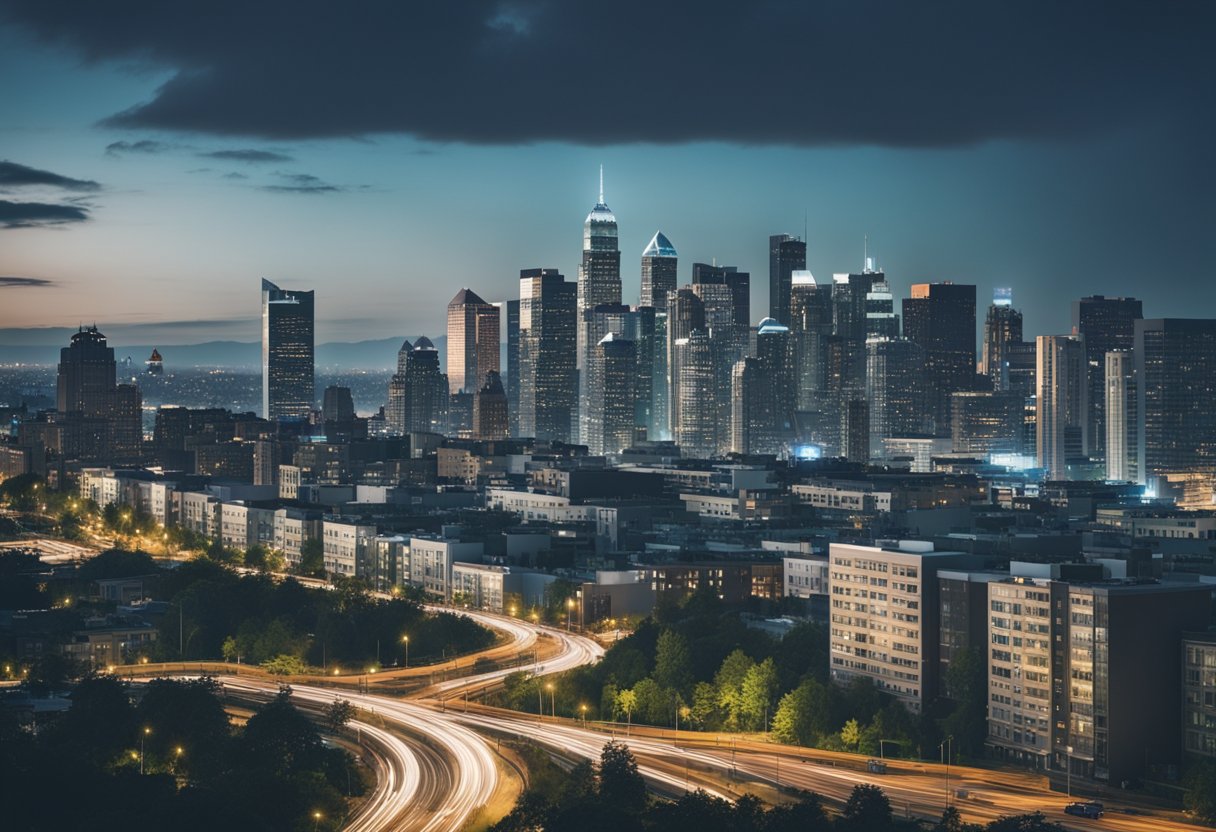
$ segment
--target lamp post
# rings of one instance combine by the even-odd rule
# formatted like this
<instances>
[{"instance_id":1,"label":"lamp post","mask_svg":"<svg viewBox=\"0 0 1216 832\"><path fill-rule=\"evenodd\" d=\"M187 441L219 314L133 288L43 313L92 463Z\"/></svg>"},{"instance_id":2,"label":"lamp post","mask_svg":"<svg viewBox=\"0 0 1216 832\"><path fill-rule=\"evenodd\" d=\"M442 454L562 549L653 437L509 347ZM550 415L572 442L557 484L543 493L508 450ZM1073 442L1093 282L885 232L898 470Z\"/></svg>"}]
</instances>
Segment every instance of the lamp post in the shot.
<instances>
[{"instance_id":1,"label":"lamp post","mask_svg":"<svg viewBox=\"0 0 1216 832\"><path fill-rule=\"evenodd\" d=\"M322 813L318 810L314 810L312 814L314 821L314 832L319 828L319 822L322 817Z\"/></svg>"},{"instance_id":2,"label":"lamp post","mask_svg":"<svg viewBox=\"0 0 1216 832\"><path fill-rule=\"evenodd\" d=\"M551 693L551 715L555 721L556 716L555 709L555 689L553 683L547 683L545 687Z\"/></svg>"},{"instance_id":3,"label":"lamp post","mask_svg":"<svg viewBox=\"0 0 1216 832\"><path fill-rule=\"evenodd\" d=\"M583 725L584 730L586 730L586 722L587 704L581 704L580 709Z\"/></svg>"},{"instance_id":4,"label":"lamp post","mask_svg":"<svg viewBox=\"0 0 1216 832\"><path fill-rule=\"evenodd\" d=\"M572 598L568 598L566 603L567 609L567 627L568 631L572 631L572 623L571 618L574 605L574 601Z\"/></svg>"},{"instance_id":5,"label":"lamp post","mask_svg":"<svg viewBox=\"0 0 1216 832\"><path fill-rule=\"evenodd\" d=\"M1074 750L1072 745L1070 745L1065 747L1066 755L1066 792L1068 799L1071 799L1071 758Z\"/></svg>"},{"instance_id":6,"label":"lamp post","mask_svg":"<svg viewBox=\"0 0 1216 832\"><path fill-rule=\"evenodd\" d=\"M183 746L177 745L174 750L173 774L177 776L177 769L180 759L184 752Z\"/></svg>"},{"instance_id":7,"label":"lamp post","mask_svg":"<svg viewBox=\"0 0 1216 832\"><path fill-rule=\"evenodd\" d=\"M145 744L146 738L151 732L150 727L145 726L142 730L141 736L140 759L140 774L144 775Z\"/></svg>"},{"instance_id":8,"label":"lamp post","mask_svg":"<svg viewBox=\"0 0 1216 832\"><path fill-rule=\"evenodd\" d=\"M403 635L402 640L404 647L404 659L405 663L404 667L408 670L409 654L409 635Z\"/></svg>"},{"instance_id":9,"label":"lamp post","mask_svg":"<svg viewBox=\"0 0 1216 832\"><path fill-rule=\"evenodd\" d=\"M945 768L945 775L946 809L951 805L951 798L949 782L950 759L952 752L952 744L953 738L950 734L943 742L939 744L939 750L944 754Z\"/></svg>"}]
</instances>

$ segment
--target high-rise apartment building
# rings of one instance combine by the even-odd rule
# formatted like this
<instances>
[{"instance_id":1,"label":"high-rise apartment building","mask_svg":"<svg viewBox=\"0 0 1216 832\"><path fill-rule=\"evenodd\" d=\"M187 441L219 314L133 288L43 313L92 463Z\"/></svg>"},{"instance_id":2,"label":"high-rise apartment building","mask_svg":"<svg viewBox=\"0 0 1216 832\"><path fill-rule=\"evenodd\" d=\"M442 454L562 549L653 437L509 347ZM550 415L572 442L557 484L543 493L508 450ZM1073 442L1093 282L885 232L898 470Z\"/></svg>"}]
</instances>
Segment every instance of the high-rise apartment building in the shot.
<instances>
[{"instance_id":1,"label":"high-rise apartment building","mask_svg":"<svg viewBox=\"0 0 1216 832\"><path fill-rule=\"evenodd\" d=\"M447 305L447 374L452 393L472 393L479 390L489 372L500 372L501 315L497 306L486 302L469 288L462 288Z\"/></svg>"},{"instance_id":2,"label":"high-rise apartment building","mask_svg":"<svg viewBox=\"0 0 1216 832\"><path fill-rule=\"evenodd\" d=\"M1068 479L1068 466L1082 461L1087 456L1087 402L1088 392L1084 344L1077 336L1038 336L1036 340L1037 350L1037 397L1036 450L1039 467L1044 468L1049 479Z\"/></svg>"},{"instance_id":3,"label":"high-rise apartment building","mask_svg":"<svg viewBox=\"0 0 1216 832\"><path fill-rule=\"evenodd\" d=\"M641 292L639 306L651 306L656 309L665 309L668 295L677 289L677 276L678 254L671 242L661 231L657 231L643 251L641 262Z\"/></svg>"},{"instance_id":4,"label":"high-rise apartment building","mask_svg":"<svg viewBox=\"0 0 1216 832\"><path fill-rule=\"evenodd\" d=\"M1136 321L1134 333L1135 376L1137 384L1139 477L1154 478L1167 473L1216 468L1216 365L1216 319L1152 319Z\"/></svg>"},{"instance_id":5,"label":"high-rise apartment building","mask_svg":"<svg viewBox=\"0 0 1216 832\"><path fill-rule=\"evenodd\" d=\"M943 282L911 285L911 297L903 299L903 323L905 336L921 346L925 353L926 380L936 436L950 436L951 397L954 392L973 389L976 381L976 286Z\"/></svg>"},{"instance_id":6,"label":"high-rise apartment building","mask_svg":"<svg viewBox=\"0 0 1216 832\"><path fill-rule=\"evenodd\" d=\"M1140 482L1138 444L1138 415L1137 384L1134 355L1130 350L1109 351L1105 357L1105 448L1106 478L1113 481Z\"/></svg>"},{"instance_id":7,"label":"high-rise apartment building","mask_svg":"<svg viewBox=\"0 0 1216 832\"><path fill-rule=\"evenodd\" d=\"M262 416L268 420L307 419L315 404L314 347L314 291L283 290L270 281L262 279L262 353L263 387Z\"/></svg>"},{"instance_id":8,"label":"high-rise apartment building","mask_svg":"<svg viewBox=\"0 0 1216 832\"><path fill-rule=\"evenodd\" d=\"M81 328L72 335L69 346L61 349L57 380L57 409L66 431L77 436L77 440L64 440L62 451L70 455L116 462L138 462L142 453L142 397L138 387L128 384L116 384L117 367L113 348L108 346L106 337L95 327Z\"/></svg>"},{"instance_id":9,"label":"high-rise apartment building","mask_svg":"<svg viewBox=\"0 0 1216 832\"><path fill-rule=\"evenodd\" d=\"M575 428L577 381L575 358L577 335L577 288L554 269L528 269L520 272L519 351L520 382L519 401L519 435L549 441L570 442ZM613 221L613 240L615 240L615 225Z\"/></svg>"},{"instance_id":10,"label":"high-rise apartment building","mask_svg":"<svg viewBox=\"0 0 1216 832\"><path fill-rule=\"evenodd\" d=\"M956 392L952 398L952 448L954 452L973 454L983 457L996 453L1023 453L1023 415L1025 403L1024 397L1014 393L989 390Z\"/></svg>"},{"instance_id":11,"label":"high-rise apartment building","mask_svg":"<svg viewBox=\"0 0 1216 832\"><path fill-rule=\"evenodd\" d=\"M518 425L519 392L520 388L519 349L519 322L520 300L512 299L505 302L505 308L507 331L507 375L506 386L509 426L509 435L513 437L519 436Z\"/></svg>"},{"instance_id":12,"label":"high-rise apartment building","mask_svg":"<svg viewBox=\"0 0 1216 832\"><path fill-rule=\"evenodd\" d=\"M1128 297L1107 297L1098 295L1084 298L1072 303L1072 331L1083 339L1086 356L1088 395L1087 432L1090 456L1097 462L1104 461L1106 437L1105 416L1106 389L1105 380L1105 357L1108 352L1133 348L1135 321L1142 318L1142 301Z\"/></svg>"},{"instance_id":13,"label":"high-rise apartment building","mask_svg":"<svg viewBox=\"0 0 1216 832\"><path fill-rule=\"evenodd\" d=\"M622 300L622 286L620 272L620 254L618 244L618 230L616 218L604 201L603 186L603 172L601 166L599 199L587 217L584 224L582 258L579 269L577 283L577 319L581 320L584 312L602 304L620 304ZM576 336L578 369L583 369L587 351L591 345L584 341L581 330Z\"/></svg>"},{"instance_id":14,"label":"high-rise apartment building","mask_svg":"<svg viewBox=\"0 0 1216 832\"><path fill-rule=\"evenodd\" d=\"M790 326L790 300L793 272L806 270L806 242L795 238L787 234L769 236L769 317L786 326ZM750 316L745 316L743 320L750 320Z\"/></svg>"},{"instance_id":15,"label":"high-rise apartment building","mask_svg":"<svg viewBox=\"0 0 1216 832\"><path fill-rule=\"evenodd\" d=\"M983 337L980 372L988 378L993 390L1004 390L1009 388L1008 372L1010 359L1010 345L1021 343L1023 338L1023 314L1012 306L1012 290L1008 288L996 288L985 318Z\"/></svg>"},{"instance_id":16,"label":"high-rise apartment building","mask_svg":"<svg viewBox=\"0 0 1216 832\"><path fill-rule=\"evenodd\" d=\"M508 414L508 399L499 373L491 369L486 375L484 383L474 396L472 432L475 439L484 440L498 440L507 438L509 425Z\"/></svg>"},{"instance_id":17,"label":"high-rise apartment building","mask_svg":"<svg viewBox=\"0 0 1216 832\"><path fill-rule=\"evenodd\" d=\"M829 548L830 615L830 669L832 681L845 686L856 677L869 678L876 686L915 713L923 713L938 695L939 670L938 591L937 570L968 565L970 557L960 553L934 551L932 544L915 541L885 541L877 546L832 543Z\"/></svg>"}]
</instances>

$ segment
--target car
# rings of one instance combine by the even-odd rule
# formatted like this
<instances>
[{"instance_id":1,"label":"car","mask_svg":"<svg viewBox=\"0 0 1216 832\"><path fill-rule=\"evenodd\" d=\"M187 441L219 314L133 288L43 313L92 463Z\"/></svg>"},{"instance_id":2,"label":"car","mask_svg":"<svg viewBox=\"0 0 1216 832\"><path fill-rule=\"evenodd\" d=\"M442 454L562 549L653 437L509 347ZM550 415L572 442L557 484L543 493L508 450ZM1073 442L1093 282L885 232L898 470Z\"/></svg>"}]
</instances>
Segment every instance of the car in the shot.
<instances>
[{"instance_id":1,"label":"car","mask_svg":"<svg viewBox=\"0 0 1216 832\"><path fill-rule=\"evenodd\" d=\"M1065 806L1064 811L1067 814L1093 819L1097 819L1102 817L1104 808L1102 804L1096 801L1081 801L1069 803Z\"/></svg>"},{"instance_id":2,"label":"car","mask_svg":"<svg viewBox=\"0 0 1216 832\"><path fill-rule=\"evenodd\" d=\"M875 774L884 774L888 771L885 762L874 759L867 760L867 772Z\"/></svg>"}]
</instances>

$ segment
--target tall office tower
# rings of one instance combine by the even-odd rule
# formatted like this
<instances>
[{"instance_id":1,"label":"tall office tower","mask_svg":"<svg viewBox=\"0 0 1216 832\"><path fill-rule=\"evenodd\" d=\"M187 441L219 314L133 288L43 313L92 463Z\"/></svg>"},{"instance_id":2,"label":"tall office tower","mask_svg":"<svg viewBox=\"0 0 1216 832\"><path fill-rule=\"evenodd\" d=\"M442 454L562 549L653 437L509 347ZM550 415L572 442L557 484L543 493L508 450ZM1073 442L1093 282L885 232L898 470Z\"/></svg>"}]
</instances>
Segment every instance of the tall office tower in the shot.
<instances>
[{"instance_id":1,"label":"tall office tower","mask_svg":"<svg viewBox=\"0 0 1216 832\"><path fill-rule=\"evenodd\" d=\"M765 318L759 322L756 339L756 354L766 385L763 433L759 438L761 453L784 454L792 442L794 436L795 420L794 416L795 400L793 354L790 329L772 318Z\"/></svg>"},{"instance_id":2,"label":"tall office tower","mask_svg":"<svg viewBox=\"0 0 1216 832\"><path fill-rule=\"evenodd\" d=\"M94 326L87 328L81 328L71 336L70 346L61 349L57 380L57 409L61 414L78 413L92 417L101 416L108 407L106 400L116 386L116 364L113 348L109 347L105 336Z\"/></svg>"},{"instance_id":3,"label":"tall office tower","mask_svg":"<svg viewBox=\"0 0 1216 832\"><path fill-rule=\"evenodd\" d=\"M1037 336L1037 394L1036 448L1039 467L1045 468L1049 479L1068 479L1068 464L1081 461L1087 454L1087 411L1086 402L1088 394L1084 345L1077 336Z\"/></svg>"},{"instance_id":4,"label":"tall office tower","mask_svg":"<svg viewBox=\"0 0 1216 832\"><path fill-rule=\"evenodd\" d=\"M793 271L806 270L806 242L795 238L787 234L769 236L769 316L785 326L790 324L790 299ZM750 316L746 316L743 320L750 320Z\"/></svg>"},{"instance_id":5,"label":"tall office tower","mask_svg":"<svg viewBox=\"0 0 1216 832\"><path fill-rule=\"evenodd\" d=\"M597 350L602 339L610 333L616 333L626 340L635 341L637 329L637 314L626 304L601 304L583 312L579 321L579 338L589 346L588 363L579 374L579 425L577 442L589 445L592 415L589 407L591 391L590 360ZM630 403L634 402L631 394Z\"/></svg>"},{"instance_id":6,"label":"tall office tower","mask_svg":"<svg viewBox=\"0 0 1216 832\"><path fill-rule=\"evenodd\" d=\"M639 305L665 309L668 295L676 290L678 255L676 250L669 240L661 231L657 231L643 251L641 262L641 292Z\"/></svg>"},{"instance_id":7,"label":"tall office tower","mask_svg":"<svg viewBox=\"0 0 1216 832\"><path fill-rule=\"evenodd\" d=\"M808 411L820 405L826 382L826 340L832 333L832 315L830 286L819 286L810 271L800 270L791 274L790 326L796 396L795 406L798 411Z\"/></svg>"},{"instance_id":8,"label":"tall office tower","mask_svg":"<svg viewBox=\"0 0 1216 832\"><path fill-rule=\"evenodd\" d=\"M281 290L275 283L262 279L262 352L263 386L262 416L268 420L307 419L315 405L314 352L314 291Z\"/></svg>"},{"instance_id":9,"label":"tall office tower","mask_svg":"<svg viewBox=\"0 0 1216 832\"><path fill-rule=\"evenodd\" d=\"M880 272L868 272L874 279L865 297L865 308L866 338L899 338L899 319L894 310L894 300L892 292L884 274Z\"/></svg>"},{"instance_id":10,"label":"tall office tower","mask_svg":"<svg viewBox=\"0 0 1216 832\"><path fill-rule=\"evenodd\" d=\"M355 417L355 411L352 394L349 387L335 386L329 386L323 391L322 404L322 417L324 422L343 422L348 423L353 421Z\"/></svg>"},{"instance_id":11,"label":"tall office tower","mask_svg":"<svg viewBox=\"0 0 1216 832\"><path fill-rule=\"evenodd\" d=\"M905 336L920 345L925 352L926 382L930 393L929 408L934 418L934 433L939 436L949 436L951 428L951 397L954 392L974 389L976 378L976 343L975 322L976 286L946 283L912 284L911 297L903 299L903 323Z\"/></svg>"},{"instance_id":12,"label":"tall office tower","mask_svg":"<svg viewBox=\"0 0 1216 832\"><path fill-rule=\"evenodd\" d=\"M634 342L615 332L608 332L591 350L586 371L588 378L586 408L589 414L587 435L584 442L592 455L617 455L634 444L637 355Z\"/></svg>"},{"instance_id":13,"label":"tall office tower","mask_svg":"<svg viewBox=\"0 0 1216 832\"><path fill-rule=\"evenodd\" d=\"M1023 343L1023 314L1012 306L1012 288L995 288L993 300L987 311L984 327L981 360L981 373L989 379L993 390L1009 390L1008 372L1010 359L1009 353L1011 345Z\"/></svg>"},{"instance_id":14,"label":"tall office tower","mask_svg":"<svg viewBox=\"0 0 1216 832\"><path fill-rule=\"evenodd\" d=\"M694 262L692 269L692 284L694 291L699 286L726 286L729 290L729 302L735 326L742 330L747 330L750 319L750 273L740 271L735 266L720 266ZM703 289L701 291L711 294L716 298L727 298L720 291Z\"/></svg>"},{"instance_id":15,"label":"tall office tower","mask_svg":"<svg viewBox=\"0 0 1216 832\"><path fill-rule=\"evenodd\" d=\"M695 329L690 334L675 341L675 367L678 374L674 380L673 396L678 420L675 424L675 439L685 456L707 458L720 455L723 437L720 432L720 388L715 363L714 349L709 333L703 329Z\"/></svg>"},{"instance_id":16,"label":"tall office tower","mask_svg":"<svg viewBox=\"0 0 1216 832\"><path fill-rule=\"evenodd\" d=\"M163 360L161 355L158 350L154 348L149 359L145 362L146 368L145 372L149 375L158 376L163 375Z\"/></svg>"},{"instance_id":17,"label":"tall office tower","mask_svg":"<svg viewBox=\"0 0 1216 832\"><path fill-rule=\"evenodd\" d=\"M1137 441L1138 437L1137 384L1134 355L1130 350L1108 352L1105 359L1106 478L1112 481L1139 482Z\"/></svg>"},{"instance_id":18,"label":"tall office tower","mask_svg":"<svg viewBox=\"0 0 1216 832\"><path fill-rule=\"evenodd\" d=\"M1005 391L988 390L984 391L964 391L954 393L952 399L952 450L956 453L970 453L985 457L994 453L1022 453L1023 415L1025 400L1019 395Z\"/></svg>"},{"instance_id":19,"label":"tall office tower","mask_svg":"<svg viewBox=\"0 0 1216 832\"><path fill-rule=\"evenodd\" d=\"M479 389L488 372L500 372L500 313L498 307L485 301L468 288L462 288L447 305L447 375L453 393L472 393Z\"/></svg>"},{"instance_id":20,"label":"tall office tower","mask_svg":"<svg viewBox=\"0 0 1216 832\"><path fill-rule=\"evenodd\" d=\"M679 376L679 356L676 346L678 341L688 338L694 330L703 330L707 327L704 305L698 295L688 285L669 295L668 301L666 327L667 331L667 376L666 383L669 406L668 421L670 434L674 438L678 431L680 398L678 394Z\"/></svg>"},{"instance_id":21,"label":"tall office tower","mask_svg":"<svg viewBox=\"0 0 1216 832\"><path fill-rule=\"evenodd\" d=\"M923 389L924 352L918 345L904 338L874 337L866 341L866 399L869 404L869 456L882 456L885 438L923 435L925 431L925 401Z\"/></svg>"},{"instance_id":22,"label":"tall office tower","mask_svg":"<svg viewBox=\"0 0 1216 832\"><path fill-rule=\"evenodd\" d=\"M1027 397L1036 396L1037 388L1036 374L1037 360L1037 348L1035 342L1016 341L1006 345L1006 353L1005 368L1003 372L1006 390Z\"/></svg>"},{"instance_id":23,"label":"tall office tower","mask_svg":"<svg viewBox=\"0 0 1216 832\"><path fill-rule=\"evenodd\" d=\"M1112 298L1096 295L1072 302L1072 318L1073 332L1083 337L1087 363L1088 395L1087 433L1089 441L1089 452L1095 461L1102 462L1105 458L1106 431L1105 426L1105 357L1108 352L1131 349L1133 345L1135 321L1143 318L1142 303L1139 299L1122 297Z\"/></svg>"},{"instance_id":24,"label":"tall office tower","mask_svg":"<svg viewBox=\"0 0 1216 832\"><path fill-rule=\"evenodd\" d=\"M889 310L883 310L882 291L876 291L876 287L885 286L885 274L872 270L867 259L867 268L861 274L837 274L833 275L832 298L833 335L835 342L831 348L835 350L833 371L828 375L828 391L834 407L840 407L847 399L864 395L866 370L866 340L869 335L890 333L893 322L897 335L898 319L894 317L893 299ZM871 308L869 303L872 293L874 317L868 315ZM890 318L881 313L890 312Z\"/></svg>"},{"instance_id":25,"label":"tall office tower","mask_svg":"<svg viewBox=\"0 0 1216 832\"><path fill-rule=\"evenodd\" d=\"M418 432L446 433L448 428L449 386L447 376L441 372L438 352L429 338L422 336L414 343L413 348L405 357L404 387L404 429L401 433Z\"/></svg>"},{"instance_id":26,"label":"tall office tower","mask_svg":"<svg viewBox=\"0 0 1216 832\"><path fill-rule=\"evenodd\" d=\"M484 383L474 396L472 433L474 439L485 440L498 440L507 438L509 425L508 412L508 399L499 372L492 370L487 372Z\"/></svg>"},{"instance_id":27,"label":"tall office tower","mask_svg":"<svg viewBox=\"0 0 1216 832\"><path fill-rule=\"evenodd\" d=\"M506 301L507 339L507 375L506 390L508 406L509 436L518 437L518 418L520 379L519 356L519 319L520 301L516 299Z\"/></svg>"},{"instance_id":28,"label":"tall office tower","mask_svg":"<svg viewBox=\"0 0 1216 832\"><path fill-rule=\"evenodd\" d=\"M669 363L670 355L668 331L668 314L666 306L653 309L653 360L651 378L651 420L647 432L648 438L654 440L670 440L672 433L671 418L671 390L669 376L670 372ZM639 356L643 355L640 349Z\"/></svg>"},{"instance_id":29,"label":"tall office tower","mask_svg":"<svg viewBox=\"0 0 1216 832\"><path fill-rule=\"evenodd\" d=\"M576 286L554 269L528 269L520 272L519 343L520 388L519 393L519 435L546 441L570 442L574 416L576 412L577 380L575 358L577 335L577 303Z\"/></svg>"},{"instance_id":30,"label":"tall office tower","mask_svg":"<svg viewBox=\"0 0 1216 832\"><path fill-rule=\"evenodd\" d=\"M867 400L862 398L854 398L847 401L842 410L841 444L845 457L849 462L862 463L868 462L870 457L870 425L869 404Z\"/></svg>"},{"instance_id":31,"label":"tall office tower","mask_svg":"<svg viewBox=\"0 0 1216 832\"><path fill-rule=\"evenodd\" d=\"M411 342L406 338L398 352L396 373L390 378L388 389L388 402L385 409L385 418L387 429L390 435L397 436L403 435L407 432L406 427L406 377L407 359L413 348Z\"/></svg>"},{"instance_id":32,"label":"tall office tower","mask_svg":"<svg viewBox=\"0 0 1216 832\"><path fill-rule=\"evenodd\" d=\"M759 452L756 448L764 428L765 390L766 385L758 360L752 357L744 357L732 367L731 402L731 438L730 449L732 453L747 454Z\"/></svg>"},{"instance_id":33,"label":"tall office tower","mask_svg":"<svg viewBox=\"0 0 1216 832\"><path fill-rule=\"evenodd\" d=\"M1142 481L1168 473L1211 469L1216 463L1216 319L1150 319L1135 321L1134 348L1138 411L1138 474Z\"/></svg>"},{"instance_id":34,"label":"tall office tower","mask_svg":"<svg viewBox=\"0 0 1216 832\"><path fill-rule=\"evenodd\" d=\"M635 440L660 438L664 426L656 417L656 403L666 407L666 400L657 401L659 384L656 371L661 370L665 373L665 363L658 365L660 354L665 355L665 313L661 315L663 329L659 328L660 314L654 307L641 306L634 309L631 316L635 327L626 337L634 341L636 358L635 403Z\"/></svg>"},{"instance_id":35,"label":"tall office tower","mask_svg":"<svg viewBox=\"0 0 1216 832\"><path fill-rule=\"evenodd\" d=\"M584 312L602 304L620 304L622 300L622 286L620 272L620 254L618 246L618 231L616 218L604 202L603 187L603 171L601 166L600 175L600 188L598 201L587 217L584 224L582 261L579 268L577 284L577 319L581 320ZM581 331L577 337L577 367L581 370L584 365L587 351L591 345L581 339Z\"/></svg>"}]
</instances>

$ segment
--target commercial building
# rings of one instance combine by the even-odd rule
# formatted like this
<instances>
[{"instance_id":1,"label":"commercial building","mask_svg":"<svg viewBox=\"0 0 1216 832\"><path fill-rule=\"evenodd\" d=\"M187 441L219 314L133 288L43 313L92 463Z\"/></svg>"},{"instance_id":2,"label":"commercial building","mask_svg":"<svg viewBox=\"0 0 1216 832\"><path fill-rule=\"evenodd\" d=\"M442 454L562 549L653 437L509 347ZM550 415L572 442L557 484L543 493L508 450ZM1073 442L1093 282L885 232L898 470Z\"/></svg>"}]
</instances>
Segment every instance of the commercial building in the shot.
<instances>
[{"instance_id":1,"label":"commercial building","mask_svg":"<svg viewBox=\"0 0 1216 832\"><path fill-rule=\"evenodd\" d=\"M949 436L951 428L951 397L954 392L974 389L976 372L976 286L945 282L937 283L912 284L910 297L903 300L903 335L923 348L925 356L925 375L930 394L930 409L933 416L936 436Z\"/></svg>"},{"instance_id":2,"label":"commercial building","mask_svg":"<svg viewBox=\"0 0 1216 832\"><path fill-rule=\"evenodd\" d=\"M569 442L576 409L577 379L575 362L577 309L575 285L567 282L561 274L551 269L521 270L520 287L518 435L542 440ZM619 279L616 299L619 304Z\"/></svg>"},{"instance_id":3,"label":"commercial building","mask_svg":"<svg viewBox=\"0 0 1216 832\"><path fill-rule=\"evenodd\" d=\"M620 304L622 300L617 220L604 201L603 186L603 172L601 167L599 197L596 204L585 220L583 234L582 260L578 271L576 317L580 322L585 312L602 304ZM581 328L577 336L578 370L585 368L587 352L593 344L585 340Z\"/></svg>"},{"instance_id":4,"label":"commercial building","mask_svg":"<svg viewBox=\"0 0 1216 832\"><path fill-rule=\"evenodd\" d=\"M1008 288L996 288L986 315L982 341L981 373L988 378L993 390L1001 391L1009 389L1010 349L1012 344L1021 344L1023 337L1023 314L1012 306L1012 290Z\"/></svg>"},{"instance_id":5,"label":"commercial building","mask_svg":"<svg viewBox=\"0 0 1216 832\"><path fill-rule=\"evenodd\" d=\"M1135 321L1134 347L1139 425L1138 432L1138 475L1146 481L1164 474L1213 467L1216 463L1216 382L1216 319L1154 319Z\"/></svg>"},{"instance_id":6,"label":"commercial building","mask_svg":"<svg viewBox=\"0 0 1216 832\"><path fill-rule=\"evenodd\" d=\"M452 393L475 393L483 384L488 373L500 371L501 316L498 307L485 301L469 288L462 288L447 305L447 377Z\"/></svg>"},{"instance_id":7,"label":"commercial building","mask_svg":"<svg viewBox=\"0 0 1216 832\"><path fill-rule=\"evenodd\" d=\"M792 279L792 272L806 270L806 242L795 238L787 234L778 234L769 236L769 317L786 326L790 326L792 320L790 310Z\"/></svg>"},{"instance_id":8,"label":"commercial building","mask_svg":"<svg viewBox=\"0 0 1216 832\"><path fill-rule=\"evenodd\" d=\"M677 275L678 253L670 241L661 231L657 231L643 251L641 262L641 293L639 306L648 306L658 310L666 310L668 296L677 290Z\"/></svg>"},{"instance_id":9,"label":"commercial building","mask_svg":"<svg viewBox=\"0 0 1216 832\"><path fill-rule=\"evenodd\" d=\"M262 351L263 385L262 416L269 420L307 419L315 405L314 354L314 291L283 290L273 283L262 279Z\"/></svg>"},{"instance_id":10,"label":"commercial building","mask_svg":"<svg viewBox=\"0 0 1216 832\"><path fill-rule=\"evenodd\" d=\"M1126 351L1133 348L1135 321L1142 318L1142 301L1128 297L1108 297L1097 295L1083 298L1072 303L1072 331L1080 336L1084 344L1088 395L1087 430L1089 453L1097 462L1106 460L1106 354L1113 351Z\"/></svg>"},{"instance_id":11,"label":"commercial building","mask_svg":"<svg viewBox=\"0 0 1216 832\"><path fill-rule=\"evenodd\" d=\"M1036 443L1038 466L1046 470L1049 479L1069 479L1067 467L1083 462L1087 456L1088 441L1086 360L1083 342L1072 336L1037 336L1037 394Z\"/></svg>"},{"instance_id":12,"label":"commercial building","mask_svg":"<svg viewBox=\"0 0 1216 832\"><path fill-rule=\"evenodd\" d=\"M1129 350L1108 351L1105 356L1105 388L1104 392L1105 404L1105 445L1106 479L1118 481L1142 482L1139 472L1138 434L1139 416L1134 354Z\"/></svg>"}]
</instances>

